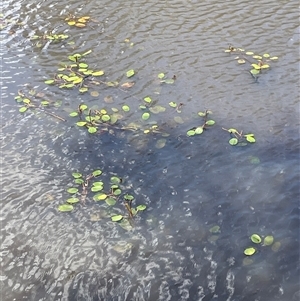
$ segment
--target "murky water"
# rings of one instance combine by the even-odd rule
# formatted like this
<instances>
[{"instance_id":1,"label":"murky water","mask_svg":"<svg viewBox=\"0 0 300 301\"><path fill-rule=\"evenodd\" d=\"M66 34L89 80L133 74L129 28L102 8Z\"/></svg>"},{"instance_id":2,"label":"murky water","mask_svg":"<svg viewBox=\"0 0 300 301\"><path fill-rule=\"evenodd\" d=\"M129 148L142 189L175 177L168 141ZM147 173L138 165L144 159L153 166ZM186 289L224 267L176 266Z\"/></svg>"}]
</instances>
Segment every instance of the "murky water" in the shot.
<instances>
[{"instance_id":1,"label":"murky water","mask_svg":"<svg viewBox=\"0 0 300 301\"><path fill-rule=\"evenodd\" d=\"M3 1L4 27L1 31L2 76L1 97L1 168L1 300L164 300L229 300L233 301L272 300L288 301L299 299L299 20L298 1L259 2L237 1L226 2L212 1L86 1L10 1ZM97 168L102 169L104 179L115 173L123 178L122 187L135 195L137 204L146 204L148 209L138 216L131 232L110 221L106 205L93 202L91 195L71 213L59 213L56 207L69 197L66 191L72 181L71 173L77 170L86 174ZM144 96L151 96L158 104L167 108L166 112L152 116L169 135L164 148L157 148L160 137L119 130L92 135L78 129L69 115L81 102L94 106L117 107L128 103L132 112L122 119L124 126L133 121L141 123L139 107ZM105 70L105 81L127 82L126 71L133 68L138 72L134 77L135 86L126 91L115 88L97 87L98 97L45 85L44 80L54 76L59 63L72 53L90 50L94 50L86 59L94 68ZM267 52L280 58L255 84L244 65L238 65L233 56L223 52L229 44L259 53ZM40 112L21 114L14 98L18 90L28 91L32 89L45 93L45 98L63 103L51 112L65 118L66 122ZM28 38L34 34L42 34L50 30L69 33L74 45L52 43L38 49ZM186 137L186 131L197 124L196 112L211 109L216 125L199 137ZM221 127L238 129L255 133L257 143L247 147L232 147L227 143L229 136ZM245 260L244 248L254 245L248 238L254 233L274 236L274 244L270 246L257 246L258 252ZM95 22L86 28L71 28L62 21L68 13L91 16ZM156 75L161 72L177 77L174 85L159 85ZM184 104L180 115L168 108L170 101ZM219 233L210 233L213 226L220 226ZM178 114L184 122L180 124L173 120Z\"/></svg>"}]
</instances>

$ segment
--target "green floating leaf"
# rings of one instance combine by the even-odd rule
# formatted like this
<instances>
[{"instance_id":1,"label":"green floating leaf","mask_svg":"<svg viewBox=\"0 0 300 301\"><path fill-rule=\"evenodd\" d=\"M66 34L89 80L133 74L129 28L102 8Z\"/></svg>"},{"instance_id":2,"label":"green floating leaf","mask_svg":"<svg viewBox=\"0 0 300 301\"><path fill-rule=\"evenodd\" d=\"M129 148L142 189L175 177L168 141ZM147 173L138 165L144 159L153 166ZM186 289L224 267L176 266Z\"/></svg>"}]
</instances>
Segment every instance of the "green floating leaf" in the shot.
<instances>
[{"instance_id":1,"label":"green floating leaf","mask_svg":"<svg viewBox=\"0 0 300 301\"><path fill-rule=\"evenodd\" d=\"M77 198L69 198L69 200L68 198L66 202L70 204L78 203L80 200Z\"/></svg>"},{"instance_id":2,"label":"green floating leaf","mask_svg":"<svg viewBox=\"0 0 300 301\"><path fill-rule=\"evenodd\" d=\"M92 174L94 177L98 176L102 174L102 171L100 170L96 170L92 172Z\"/></svg>"},{"instance_id":3,"label":"green floating leaf","mask_svg":"<svg viewBox=\"0 0 300 301\"><path fill-rule=\"evenodd\" d=\"M110 197L106 199L105 198L105 202L110 206L114 206L116 204L116 200L114 198Z\"/></svg>"},{"instance_id":4,"label":"green floating leaf","mask_svg":"<svg viewBox=\"0 0 300 301\"><path fill-rule=\"evenodd\" d=\"M82 174L80 173L75 172L73 173L72 174L72 175L75 179L83 177L82 176Z\"/></svg>"},{"instance_id":5,"label":"green floating leaf","mask_svg":"<svg viewBox=\"0 0 300 301\"><path fill-rule=\"evenodd\" d=\"M80 110L83 111L87 109L89 107L87 105L83 104L82 103L79 107Z\"/></svg>"},{"instance_id":6,"label":"green floating leaf","mask_svg":"<svg viewBox=\"0 0 300 301\"><path fill-rule=\"evenodd\" d=\"M123 105L122 107L123 111L127 112L130 111L130 107L127 105Z\"/></svg>"},{"instance_id":7,"label":"green floating leaf","mask_svg":"<svg viewBox=\"0 0 300 301\"><path fill-rule=\"evenodd\" d=\"M176 108L177 107L177 103L172 101L173 102L169 102L170 107Z\"/></svg>"},{"instance_id":8,"label":"green floating leaf","mask_svg":"<svg viewBox=\"0 0 300 301\"><path fill-rule=\"evenodd\" d=\"M23 98L23 103L28 104L30 104L31 100L27 98L25 98L24 100Z\"/></svg>"},{"instance_id":9,"label":"green floating leaf","mask_svg":"<svg viewBox=\"0 0 300 301\"><path fill-rule=\"evenodd\" d=\"M131 69L126 72L126 76L129 78L133 76L135 73L136 72L132 69Z\"/></svg>"},{"instance_id":10,"label":"green floating leaf","mask_svg":"<svg viewBox=\"0 0 300 301\"><path fill-rule=\"evenodd\" d=\"M146 112L142 114L142 119L144 120L148 120L150 116L150 113Z\"/></svg>"},{"instance_id":11,"label":"green floating leaf","mask_svg":"<svg viewBox=\"0 0 300 301\"><path fill-rule=\"evenodd\" d=\"M233 145L233 146L238 144L238 139L236 138L232 138L229 140L229 144L232 145Z\"/></svg>"},{"instance_id":12,"label":"green floating leaf","mask_svg":"<svg viewBox=\"0 0 300 301\"><path fill-rule=\"evenodd\" d=\"M124 196L124 199L128 201L132 201L134 198L134 196L127 194Z\"/></svg>"},{"instance_id":13,"label":"green floating leaf","mask_svg":"<svg viewBox=\"0 0 300 301\"><path fill-rule=\"evenodd\" d=\"M27 111L28 108L24 106L20 108L19 107L19 112L23 113L23 112Z\"/></svg>"},{"instance_id":14,"label":"green floating leaf","mask_svg":"<svg viewBox=\"0 0 300 301\"><path fill-rule=\"evenodd\" d=\"M256 142L256 141L253 134L246 134L248 135L244 135L244 136L248 142L252 143Z\"/></svg>"},{"instance_id":15,"label":"green floating leaf","mask_svg":"<svg viewBox=\"0 0 300 301\"><path fill-rule=\"evenodd\" d=\"M258 234L252 234L250 238L252 242L257 244L261 243L262 239L261 238Z\"/></svg>"},{"instance_id":16,"label":"green floating leaf","mask_svg":"<svg viewBox=\"0 0 300 301\"><path fill-rule=\"evenodd\" d=\"M94 76L100 76L104 75L104 71L102 70L98 71L96 71L91 74Z\"/></svg>"},{"instance_id":17,"label":"green floating leaf","mask_svg":"<svg viewBox=\"0 0 300 301\"><path fill-rule=\"evenodd\" d=\"M68 212L73 210L75 208L70 204L62 204L64 205L59 205L58 208L59 211L62 212Z\"/></svg>"},{"instance_id":18,"label":"green floating leaf","mask_svg":"<svg viewBox=\"0 0 300 301\"><path fill-rule=\"evenodd\" d=\"M114 195L117 196L121 194L122 193L121 189L115 189L113 192Z\"/></svg>"},{"instance_id":19,"label":"green floating leaf","mask_svg":"<svg viewBox=\"0 0 300 301\"><path fill-rule=\"evenodd\" d=\"M84 63L79 63L79 68L88 68L88 64Z\"/></svg>"},{"instance_id":20,"label":"green floating leaf","mask_svg":"<svg viewBox=\"0 0 300 301\"><path fill-rule=\"evenodd\" d=\"M251 74L256 75L260 73L260 70L255 69L251 69L253 70L250 70Z\"/></svg>"},{"instance_id":21,"label":"green floating leaf","mask_svg":"<svg viewBox=\"0 0 300 301\"><path fill-rule=\"evenodd\" d=\"M244 54L248 55L253 55L254 53L250 51L249 51Z\"/></svg>"},{"instance_id":22,"label":"green floating leaf","mask_svg":"<svg viewBox=\"0 0 300 301\"><path fill-rule=\"evenodd\" d=\"M110 120L110 116L106 114L105 114L101 116L101 120L104 122L106 122Z\"/></svg>"},{"instance_id":23,"label":"green floating leaf","mask_svg":"<svg viewBox=\"0 0 300 301\"><path fill-rule=\"evenodd\" d=\"M269 58L270 56L271 55L266 53L264 54L263 55L264 58Z\"/></svg>"},{"instance_id":24,"label":"green floating leaf","mask_svg":"<svg viewBox=\"0 0 300 301\"><path fill-rule=\"evenodd\" d=\"M271 57L270 60L278 60L278 57L274 56L275 57Z\"/></svg>"},{"instance_id":25,"label":"green floating leaf","mask_svg":"<svg viewBox=\"0 0 300 301\"><path fill-rule=\"evenodd\" d=\"M261 69L268 69L270 66L267 64L263 64L261 67Z\"/></svg>"},{"instance_id":26,"label":"green floating leaf","mask_svg":"<svg viewBox=\"0 0 300 301\"><path fill-rule=\"evenodd\" d=\"M196 134L194 129L190 129L192 130L188 130L187 133L188 136L194 136Z\"/></svg>"},{"instance_id":27,"label":"green floating leaf","mask_svg":"<svg viewBox=\"0 0 300 301\"><path fill-rule=\"evenodd\" d=\"M248 247L250 248L246 248L244 251L244 254L248 256L249 256L253 255L256 251L256 249L252 247Z\"/></svg>"},{"instance_id":28,"label":"green floating leaf","mask_svg":"<svg viewBox=\"0 0 300 301\"><path fill-rule=\"evenodd\" d=\"M79 91L80 93L84 93L88 91L88 88L87 87L83 87L79 89Z\"/></svg>"},{"instance_id":29,"label":"green floating leaf","mask_svg":"<svg viewBox=\"0 0 300 301\"><path fill-rule=\"evenodd\" d=\"M74 187L70 187L72 188L68 188L67 191L68 193L73 194L77 193L78 192L78 188Z\"/></svg>"},{"instance_id":30,"label":"green floating leaf","mask_svg":"<svg viewBox=\"0 0 300 301\"><path fill-rule=\"evenodd\" d=\"M98 185L100 186L93 186L91 189L92 192L98 192L102 190L103 190L103 186Z\"/></svg>"},{"instance_id":31,"label":"green floating leaf","mask_svg":"<svg viewBox=\"0 0 300 301\"><path fill-rule=\"evenodd\" d=\"M49 101L43 100L45 101L41 101L41 104L44 106L48 106L49 105Z\"/></svg>"},{"instance_id":32,"label":"green floating leaf","mask_svg":"<svg viewBox=\"0 0 300 301\"><path fill-rule=\"evenodd\" d=\"M239 132L236 130L237 129L232 128L228 129L229 134L230 133L233 133L234 134Z\"/></svg>"},{"instance_id":33,"label":"green floating leaf","mask_svg":"<svg viewBox=\"0 0 300 301\"><path fill-rule=\"evenodd\" d=\"M254 63L250 65L255 69L258 70L262 69L261 68L261 66L257 64Z\"/></svg>"},{"instance_id":34,"label":"green floating leaf","mask_svg":"<svg viewBox=\"0 0 300 301\"><path fill-rule=\"evenodd\" d=\"M121 179L120 178L116 176L112 176L110 179L111 183L115 184L119 184L121 181Z\"/></svg>"},{"instance_id":35,"label":"green floating leaf","mask_svg":"<svg viewBox=\"0 0 300 301\"><path fill-rule=\"evenodd\" d=\"M148 97L144 97L144 101L148 103L151 103L152 101L152 99L151 98L147 96Z\"/></svg>"},{"instance_id":36,"label":"green floating leaf","mask_svg":"<svg viewBox=\"0 0 300 301\"><path fill-rule=\"evenodd\" d=\"M263 244L266 246L272 245L274 241L274 237L272 236L266 236L264 239Z\"/></svg>"},{"instance_id":37,"label":"green floating leaf","mask_svg":"<svg viewBox=\"0 0 300 301\"><path fill-rule=\"evenodd\" d=\"M208 120L205 122L207 123L205 124L210 126L215 124L215 121L213 120Z\"/></svg>"},{"instance_id":38,"label":"green floating leaf","mask_svg":"<svg viewBox=\"0 0 300 301\"><path fill-rule=\"evenodd\" d=\"M81 127L86 125L88 123L84 121L80 121L76 123L76 125Z\"/></svg>"},{"instance_id":39,"label":"green floating leaf","mask_svg":"<svg viewBox=\"0 0 300 301\"><path fill-rule=\"evenodd\" d=\"M49 85L54 83L56 81L54 79L50 79L43 82L46 84L50 84Z\"/></svg>"},{"instance_id":40,"label":"green floating leaf","mask_svg":"<svg viewBox=\"0 0 300 301\"><path fill-rule=\"evenodd\" d=\"M95 182L92 184L94 188L95 187L103 187L104 183L102 181L99 181Z\"/></svg>"},{"instance_id":41,"label":"green floating leaf","mask_svg":"<svg viewBox=\"0 0 300 301\"><path fill-rule=\"evenodd\" d=\"M202 111L198 112L198 114L201 118L202 117L206 116L206 113L204 112L200 112Z\"/></svg>"},{"instance_id":42,"label":"green floating leaf","mask_svg":"<svg viewBox=\"0 0 300 301\"><path fill-rule=\"evenodd\" d=\"M261 56L257 55L253 55L253 58L259 60L263 59L262 58Z\"/></svg>"},{"instance_id":43,"label":"green floating leaf","mask_svg":"<svg viewBox=\"0 0 300 301\"><path fill-rule=\"evenodd\" d=\"M139 204L136 208L137 211L143 211L148 207L146 205L142 204L140 206Z\"/></svg>"},{"instance_id":44,"label":"green floating leaf","mask_svg":"<svg viewBox=\"0 0 300 301\"><path fill-rule=\"evenodd\" d=\"M159 79L163 79L165 76L165 74L163 73L159 73L158 76Z\"/></svg>"},{"instance_id":45,"label":"green floating leaf","mask_svg":"<svg viewBox=\"0 0 300 301\"><path fill-rule=\"evenodd\" d=\"M88 132L92 134L97 132L97 128L92 126L91 126L89 127L88 128Z\"/></svg>"},{"instance_id":46,"label":"green floating leaf","mask_svg":"<svg viewBox=\"0 0 300 301\"><path fill-rule=\"evenodd\" d=\"M122 220L123 218L123 216L121 215L115 215L111 217L111 219L113 222L117 222Z\"/></svg>"},{"instance_id":47,"label":"green floating leaf","mask_svg":"<svg viewBox=\"0 0 300 301\"><path fill-rule=\"evenodd\" d=\"M103 193L98 193L100 194L97 194L92 198L96 201L100 201L104 200L108 197L107 194Z\"/></svg>"},{"instance_id":48,"label":"green floating leaf","mask_svg":"<svg viewBox=\"0 0 300 301\"><path fill-rule=\"evenodd\" d=\"M74 180L75 183L80 185L84 183L84 180L80 178Z\"/></svg>"},{"instance_id":49,"label":"green floating leaf","mask_svg":"<svg viewBox=\"0 0 300 301\"><path fill-rule=\"evenodd\" d=\"M243 59L239 59L237 62L240 64L244 64L246 61Z\"/></svg>"},{"instance_id":50,"label":"green floating leaf","mask_svg":"<svg viewBox=\"0 0 300 301\"><path fill-rule=\"evenodd\" d=\"M202 126L198 127L194 130L194 133L198 135L202 134L204 130Z\"/></svg>"}]
</instances>

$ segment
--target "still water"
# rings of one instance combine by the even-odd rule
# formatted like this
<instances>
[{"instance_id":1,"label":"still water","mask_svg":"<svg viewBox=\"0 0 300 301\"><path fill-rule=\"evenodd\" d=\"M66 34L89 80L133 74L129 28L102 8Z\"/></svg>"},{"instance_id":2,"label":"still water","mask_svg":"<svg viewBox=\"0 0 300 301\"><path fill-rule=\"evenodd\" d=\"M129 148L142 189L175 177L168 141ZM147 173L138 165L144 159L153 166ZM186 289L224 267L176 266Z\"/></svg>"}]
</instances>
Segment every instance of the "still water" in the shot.
<instances>
[{"instance_id":1,"label":"still water","mask_svg":"<svg viewBox=\"0 0 300 301\"><path fill-rule=\"evenodd\" d=\"M2 6L1 53L2 57L1 104L1 300L77 300L138 301L175 300L287 301L299 299L299 18L298 1L181 1L63 1L4 0ZM57 207L69 197L66 190L72 183L72 172L77 171L87 174L96 169L102 169L104 180L115 174L123 178L123 189L135 195L135 204L147 204L147 209L136 217L133 228L129 231L110 221L111 212L107 205L94 202L91 195L71 213L59 213ZM150 96L157 104L168 108L165 113L151 115L151 122L156 121L168 135L160 149L160 136L116 129L91 135L77 127L69 114L81 103L100 108L120 107L126 103L132 110L119 122L123 127L133 121L143 125L139 108L145 96ZM135 69L134 87L127 90L98 86L98 97L43 84L56 73L59 63L72 53L90 51L94 51L85 58L96 69L105 70L105 81L127 82L126 70ZM229 44L262 54L267 52L280 58L255 82L244 65L238 65L233 56L223 52ZM27 92L34 89L46 98L61 104L51 112L67 121L39 112L30 111L19 113L19 106L14 99L19 89ZM245 147L233 147L228 144L229 136L222 128L234 128L255 134L256 143ZM188 137L185 132L200 122L196 112L211 109L216 124L200 136ZM39 48L28 38L34 34L41 35L49 31L68 34L74 43L46 44ZM275 238L272 246L257 245L257 254L247 257L243 253L246 247L255 246L248 237L255 233L263 237L271 235ZM90 16L93 20L86 28L69 27L63 19L69 14ZM159 83L156 75L161 72L177 78L173 85ZM168 103L183 103L181 114L171 110ZM182 124L174 121L175 116L180 116ZM218 233L209 230L219 225Z\"/></svg>"}]
</instances>

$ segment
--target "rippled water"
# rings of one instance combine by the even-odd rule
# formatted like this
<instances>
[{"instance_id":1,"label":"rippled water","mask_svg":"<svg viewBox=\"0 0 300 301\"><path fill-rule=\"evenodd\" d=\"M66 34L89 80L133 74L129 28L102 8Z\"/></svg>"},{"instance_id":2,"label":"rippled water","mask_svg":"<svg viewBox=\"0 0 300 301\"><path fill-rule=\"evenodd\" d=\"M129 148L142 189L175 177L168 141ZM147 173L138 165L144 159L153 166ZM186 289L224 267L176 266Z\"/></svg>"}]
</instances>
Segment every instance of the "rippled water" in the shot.
<instances>
[{"instance_id":1,"label":"rippled water","mask_svg":"<svg viewBox=\"0 0 300 301\"><path fill-rule=\"evenodd\" d=\"M272 300L288 301L299 299L299 20L298 1L259 2L239 1L224 2L212 1L75 1L10 1L3 1L4 20L10 20L1 31L2 78L1 83L1 173L1 300L164 300L229 300L233 301ZM82 102L102 107L105 97L112 97L115 108L128 103L134 113L121 121L127 124L136 116L141 99L149 94L160 105L168 107L170 101L183 102L182 114L183 124L175 124L171 110L154 117L169 135L164 148L156 148L158 138L117 130L112 134L90 135L77 129L68 114ZM56 207L67 199L66 187L71 183L71 173L76 170L87 173L101 167L106 178L117 173L124 179L123 186L136 195L136 203L149 206L136 220L133 230L127 231L110 221L106 207L95 203L89 195L85 205L78 205L72 213L59 213ZM106 81L126 82L126 70L136 69L135 86L126 92L113 88L99 88L99 98L46 86L43 82L56 72L58 64L71 53L94 50L87 58L94 67L105 70ZM280 58L255 84L245 66L238 66L231 56L222 52L230 44L260 53L268 52ZM62 100L62 106L52 111L65 119L66 123L43 113L19 113L14 98L18 90L28 91L33 88L44 93L48 99ZM47 44L42 48L35 47L28 37L48 31L68 32L75 45ZM222 129L234 127L255 133L257 143L245 148L234 148L227 144L228 136ZM196 112L210 108L217 124L201 136L190 138L184 133L197 122ZM259 252L245 261L244 249L252 244L248 237L254 233L273 236L279 248L259 247ZM91 27L82 29L70 28L62 21L68 13L91 16L95 21ZM177 79L174 85L159 85L156 78L160 71L171 77L175 74ZM217 224L221 232L214 234L208 230Z\"/></svg>"}]
</instances>

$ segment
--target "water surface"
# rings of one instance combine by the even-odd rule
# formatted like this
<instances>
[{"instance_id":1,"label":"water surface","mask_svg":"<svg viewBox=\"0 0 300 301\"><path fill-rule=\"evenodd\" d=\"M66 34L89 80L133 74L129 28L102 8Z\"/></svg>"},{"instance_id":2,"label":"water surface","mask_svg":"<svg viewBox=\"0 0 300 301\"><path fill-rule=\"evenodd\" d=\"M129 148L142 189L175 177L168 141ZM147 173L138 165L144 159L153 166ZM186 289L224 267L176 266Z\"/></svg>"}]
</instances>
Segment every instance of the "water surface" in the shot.
<instances>
[{"instance_id":1,"label":"water surface","mask_svg":"<svg viewBox=\"0 0 300 301\"><path fill-rule=\"evenodd\" d=\"M2 300L205 300L272 300L289 301L299 299L299 21L297 1L262 2L234 1L227 3L216 1L88 1L8 1L3 2L4 19L11 20L1 32L2 75L1 98L2 201L1 206L1 294ZM105 179L115 173L124 179L123 186L136 195L136 204L146 203L148 207L136 220L133 230L127 231L111 222L105 206L94 202L89 195L85 205L79 204L72 213L59 213L56 207L69 197L66 192L73 171L88 173L97 168L103 169ZM174 122L175 112L169 111L152 117L169 133L165 148L157 149L156 144L161 137L140 135L134 132L115 130L113 134L90 135L76 127L69 113L82 102L100 107L128 105L133 109L122 121L125 125L134 119L141 124L138 106L148 94L160 105L167 107L170 101L182 102L182 125ZM52 77L58 66L71 53L90 50L94 51L86 58L94 67L105 70L105 80L126 82L126 70L136 69L135 86L126 92L113 88L98 87L99 97L63 90L45 85L44 80ZM246 67L237 65L232 56L223 53L229 44L259 53L268 52L280 58L255 84ZM39 113L19 113L14 97L20 89L26 91L33 89L43 92L48 99L61 100L62 105L53 112L64 118L67 122ZM51 44L39 49L28 38L34 34L42 34L49 30L68 33L76 45ZM244 249L252 244L248 238L253 233L272 236L281 246L274 251L271 247L259 247L251 262L245 260ZM187 138L186 131L197 123L196 112L211 109L216 125L199 137ZM257 143L248 147L234 148L227 143L229 136L221 127L238 129L255 133ZM91 27L80 29L68 27L63 20L68 13L90 16L97 21ZM174 85L159 85L156 78L160 71L171 77L175 74L177 79ZM220 233L213 234L208 230L215 225L220 226ZM105 104L104 97L112 97L114 104Z\"/></svg>"}]
</instances>

